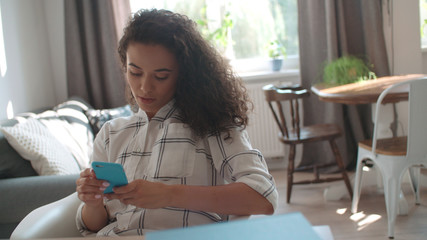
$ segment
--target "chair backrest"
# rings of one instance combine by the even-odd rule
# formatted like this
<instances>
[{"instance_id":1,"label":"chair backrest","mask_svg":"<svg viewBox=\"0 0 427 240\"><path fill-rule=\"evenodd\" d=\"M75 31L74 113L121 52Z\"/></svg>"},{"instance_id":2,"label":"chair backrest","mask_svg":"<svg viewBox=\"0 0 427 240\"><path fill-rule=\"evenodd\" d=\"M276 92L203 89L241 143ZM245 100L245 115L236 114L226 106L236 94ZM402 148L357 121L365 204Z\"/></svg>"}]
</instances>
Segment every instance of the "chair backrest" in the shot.
<instances>
[{"instance_id":1,"label":"chair backrest","mask_svg":"<svg viewBox=\"0 0 427 240\"><path fill-rule=\"evenodd\" d=\"M414 79L395 84L383 91L377 101L374 132L374 139L377 139L377 125L379 116L381 109L381 103L385 96L397 88L400 88L407 84L409 90L408 107L408 113L409 115L408 120L407 143L407 159L416 161L423 159L427 160L427 77L416 79ZM374 141L372 151L375 152L376 146L376 141Z\"/></svg>"},{"instance_id":2,"label":"chair backrest","mask_svg":"<svg viewBox=\"0 0 427 240\"><path fill-rule=\"evenodd\" d=\"M266 100L272 112L274 119L278 126L283 137L288 138L291 131L296 133L298 138L300 137L300 128L301 126L299 104L298 99L304 98L309 96L309 91L306 89L298 85L288 86L275 86L270 84L263 87L264 95L265 93ZM285 102L289 102L289 114L285 114ZM273 101L277 105L273 107ZM288 115L290 119L287 119Z\"/></svg>"}]
</instances>

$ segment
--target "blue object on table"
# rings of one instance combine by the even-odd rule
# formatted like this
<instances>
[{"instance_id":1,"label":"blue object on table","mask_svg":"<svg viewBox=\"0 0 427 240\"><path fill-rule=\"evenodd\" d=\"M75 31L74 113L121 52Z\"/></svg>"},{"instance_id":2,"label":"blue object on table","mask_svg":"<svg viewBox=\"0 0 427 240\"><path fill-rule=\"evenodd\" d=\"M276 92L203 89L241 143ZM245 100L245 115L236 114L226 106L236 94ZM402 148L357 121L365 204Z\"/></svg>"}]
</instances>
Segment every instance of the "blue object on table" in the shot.
<instances>
[{"instance_id":1,"label":"blue object on table","mask_svg":"<svg viewBox=\"0 0 427 240\"><path fill-rule=\"evenodd\" d=\"M305 240L322 240L313 229L311 225L301 213L297 212L281 215L276 215L252 219L246 220L239 220L227 222L210 224L185 228L174 229L152 232L148 232L146 235L146 240L177 240L181 239L190 240L223 240L227 239L238 240L262 240L266 239L271 240L282 240L286 239Z\"/></svg>"}]
</instances>

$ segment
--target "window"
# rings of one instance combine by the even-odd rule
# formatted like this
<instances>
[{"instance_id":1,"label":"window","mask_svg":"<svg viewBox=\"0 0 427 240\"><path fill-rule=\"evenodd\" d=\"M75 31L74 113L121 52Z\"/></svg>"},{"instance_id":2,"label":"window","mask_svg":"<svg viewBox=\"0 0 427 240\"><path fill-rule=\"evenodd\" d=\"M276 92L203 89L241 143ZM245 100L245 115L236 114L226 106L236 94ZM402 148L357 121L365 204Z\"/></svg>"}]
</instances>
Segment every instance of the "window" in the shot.
<instances>
[{"instance_id":1,"label":"window","mask_svg":"<svg viewBox=\"0 0 427 240\"><path fill-rule=\"evenodd\" d=\"M3 30L2 25L1 7L1 2L0 4L0 69L1 77L4 77L6 74L7 68L5 51L4 42Z\"/></svg>"},{"instance_id":2,"label":"window","mask_svg":"<svg viewBox=\"0 0 427 240\"><path fill-rule=\"evenodd\" d=\"M268 1L250 0L176 0L152 1L130 0L132 13L142 8L149 8L166 9L186 15L197 22L202 32L211 33L225 25L227 20L231 20L233 26L227 31L228 35L222 37L225 41L229 43L226 47L217 42L218 47L231 61L236 70L240 72L257 71L269 71L269 59L267 45L272 41L278 40L286 49L285 68L298 68L297 64L286 64L287 61L298 62L297 0L272 0ZM203 22L207 23L207 27L202 27Z\"/></svg>"},{"instance_id":3,"label":"window","mask_svg":"<svg viewBox=\"0 0 427 240\"><path fill-rule=\"evenodd\" d=\"M423 49L427 49L427 0L421 0L419 1L420 5L420 22L421 30L420 28L421 36L421 46Z\"/></svg>"}]
</instances>

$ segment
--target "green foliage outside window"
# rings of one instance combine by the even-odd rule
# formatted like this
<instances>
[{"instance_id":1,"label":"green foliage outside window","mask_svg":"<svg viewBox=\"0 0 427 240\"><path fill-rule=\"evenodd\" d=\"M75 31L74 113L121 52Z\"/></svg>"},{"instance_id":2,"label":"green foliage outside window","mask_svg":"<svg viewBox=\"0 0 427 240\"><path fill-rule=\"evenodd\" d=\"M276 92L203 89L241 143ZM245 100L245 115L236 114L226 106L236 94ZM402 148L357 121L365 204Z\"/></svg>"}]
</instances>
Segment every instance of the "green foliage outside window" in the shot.
<instances>
[{"instance_id":1,"label":"green foliage outside window","mask_svg":"<svg viewBox=\"0 0 427 240\"><path fill-rule=\"evenodd\" d=\"M257 0L165 0L161 1L141 0L130 0L131 6L133 12L141 8L149 8L168 9L186 15L198 23L203 34L220 48L227 46L227 50L231 50L235 59L252 59L267 58L269 54L265 47L272 39L277 39L286 49L287 56L298 55L298 19L297 0L265 0L261 1Z\"/></svg>"},{"instance_id":2,"label":"green foliage outside window","mask_svg":"<svg viewBox=\"0 0 427 240\"><path fill-rule=\"evenodd\" d=\"M206 12L206 5L200 10L201 19L195 20L199 27L203 36L213 44L221 49L221 51L225 51L225 50L230 43L230 39L229 36L230 32L233 27L233 21L230 12L226 11L220 22L220 27L213 29L210 28L210 23L213 21L208 20Z\"/></svg>"}]
</instances>

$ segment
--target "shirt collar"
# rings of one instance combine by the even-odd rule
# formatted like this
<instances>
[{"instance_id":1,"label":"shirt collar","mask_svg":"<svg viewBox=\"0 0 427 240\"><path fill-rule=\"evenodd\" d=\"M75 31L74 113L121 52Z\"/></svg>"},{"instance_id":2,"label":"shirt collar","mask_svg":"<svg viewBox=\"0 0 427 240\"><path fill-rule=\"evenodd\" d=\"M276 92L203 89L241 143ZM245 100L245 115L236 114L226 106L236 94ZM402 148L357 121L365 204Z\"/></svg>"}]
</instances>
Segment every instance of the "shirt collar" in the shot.
<instances>
[{"instance_id":1,"label":"shirt collar","mask_svg":"<svg viewBox=\"0 0 427 240\"><path fill-rule=\"evenodd\" d=\"M151 120L162 121L163 121L173 116L176 111L175 103L175 99L173 99L170 101L160 109L159 110ZM143 111L140 107L137 113L138 116L148 120L148 117L145 111Z\"/></svg>"}]
</instances>

